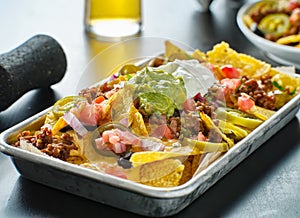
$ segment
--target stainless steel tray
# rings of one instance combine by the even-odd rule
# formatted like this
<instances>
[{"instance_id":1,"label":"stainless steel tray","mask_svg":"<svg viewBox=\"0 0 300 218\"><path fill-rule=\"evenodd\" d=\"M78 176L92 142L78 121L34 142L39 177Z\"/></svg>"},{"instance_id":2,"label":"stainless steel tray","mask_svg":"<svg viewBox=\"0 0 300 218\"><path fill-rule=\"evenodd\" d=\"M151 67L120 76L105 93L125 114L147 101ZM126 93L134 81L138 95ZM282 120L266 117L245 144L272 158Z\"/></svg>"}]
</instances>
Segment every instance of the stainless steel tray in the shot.
<instances>
[{"instance_id":1,"label":"stainless steel tray","mask_svg":"<svg viewBox=\"0 0 300 218\"><path fill-rule=\"evenodd\" d=\"M0 134L0 151L10 156L16 168L20 174L29 179L39 183L83 197L124 210L143 215L155 217L161 217L173 215L184 209L186 207L254 151L290 121L295 116L299 109L300 103L300 93L278 111L270 118L253 131L245 138L239 142L227 152L190 180L184 184L177 187L167 188L159 188L147 186L126 180L74 165L51 157L39 155L10 145L10 144L22 130L28 129L40 124L41 125L47 112L50 108L37 114L30 118L14 126Z\"/></svg>"}]
</instances>

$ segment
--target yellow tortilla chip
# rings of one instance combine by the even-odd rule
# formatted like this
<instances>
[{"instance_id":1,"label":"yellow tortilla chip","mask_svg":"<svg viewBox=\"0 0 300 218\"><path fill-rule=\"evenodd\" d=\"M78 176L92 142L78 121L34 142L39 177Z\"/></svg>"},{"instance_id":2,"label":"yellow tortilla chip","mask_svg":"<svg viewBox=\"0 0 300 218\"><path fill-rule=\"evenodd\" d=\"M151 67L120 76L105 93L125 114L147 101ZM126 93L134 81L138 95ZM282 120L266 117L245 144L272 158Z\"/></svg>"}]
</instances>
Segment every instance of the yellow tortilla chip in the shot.
<instances>
[{"instance_id":1,"label":"yellow tortilla chip","mask_svg":"<svg viewBox=\"0 0 300 218\"><path fill-rule=\"evenodd\" d=\"M192 169L192 173L193 175L196 171L203 156L204 155L199 154L201 155L195 155L193 156Z\"/></svg>"},{"instance_id":2,"label":"yellow tortilla chip","mask_svg":"<svg viewBox=\"0 0 300 218\"><path fill-rule=\"evenodd\" d=\"M261 75L267 72L271 67L271 65L247 55L240 53L236 52L236 51L229 47L229 44L225 42L220 42L222 43L216 44L213 48L213 50L207 52L208 60L211 63L219 66L226 65L231 65L238 69L240 69L242 75L252 76L255 75Z\"/></svg>"},{"instance_id":3,"label":"yellow tortilla chip","mask_svg":"<svg viewBox=\"0 0 300 218\"><path fill-rule=\"evenodd\" d=\"M186 157L183 163L184 165L184 170L181 178L179 183L182 184L183 184L189 180L193 175L192 169L192 165L194 157L194 156L191 155L191 156Z\"/></svg>"},{"instance_id":4,"label":"yellow tortilla chip","mask_svg":"<svg viewBox=\"0 0 300 218\"><path fill-rule=\"evenodd\" d=\"M192 55L192 58L198 60L200 62L205 62L207 58L206 59L206 54L201 51L197 49L192 53L191 57Z\"/></svg>"},{"instance_id":5,"label":"yellow tortilla chip","mask_svg":"<svg viewBox=\"0 0 300 218\"><path fill-rule=\"evenodd\" d=\"M177 157L184 156L182 153L167 152L161 151L144 151L140 152L137 152L133 153L130 159L130 163L131 161L133 166L138 166L147 163L155 161L164 159Z\"/></svg>"},{"instance_id":6,"label":"yellow tortilla chip","mask_svg":"<svg viewBox=\"0 0 300 218\"><path fill-rule=\"evenodd\" d=\"M56 123L54 125L52 129L52 134L55 135L59 133L59 129L60 130L68 125L66 121L65 121L63 117L60 117Z\"/></svg>"},{"instance_id":7,"label":"yellow tortilla chip","mask_svg":"<svg viewBox=\"0 0 300 218\"><path fill-rule=\"evenodd\" d=\"M185 158L183 162L184 166L185 166L180 182L180 184L183 184L192 178L194 174L198 168L200 161L202 157L203 156L199 154L197 155L191 155Z\"/></svg>"},{"instance_id":8,"label":"yellow tortilla chip","mask_svg":"<svg viewBox=\"0 0 300 218\"><path fill-rule=\"evenodd\" d=\"M174 61L176 59L186 60L187 59L191 59L191 56L184 50L178 47L169 41L165 41L165 52L164 56L170 61Z\"/></svg>"},{"instance_id":9,"label":"yellow tortilla chip","mask_svg":"<svg viewBox=\"0 0 300 218\"><path fill-rule=\"evenodd\" d=\"M169 41L166 41L165 44L165 52L164 56L170 61L174 61L176 59L184 60L191 59L195 59L199 61L200 62L205 62L206 60L206 54L198 49L195 50L191 55L184 50L178 47Z\"/></svg>"},{"instance_id":10,"label":"yellow tortilla chip","mask_svg":"<svg viewBox=\"0 0 300 218\"><path fill-rule=\"evenodd\" d=\"M273 76L272 79L272 84L277 83L278 87L276 88L289 89L290 93L294 92L294 94L296 94L300 93L300 77L295 77L289 74L280 72L275 69L273 69L268 73Z\"/></svg>"},{"instance_id":11,"label":"yellow tortilla chip","mask_svg":"<svg viewBox=\"0 0 300 218\"><path fill-rule=\"evenodd\" d=\"M257 59L255 59L255 58L245 54L239 53L239 55L240 63L236 66L240 69L242 69L241 74L244 75L252 77L258 75L262 75L266 73L270 70L271 66L271 65Z\"/></svg>"},{"instance_id":12,"label":"yellow tortilla chip","mask_svg":"<svg viewBox=\"0 0 300 218\"><path fill-rule=\"evenodd\" d=\"M128 121L130 126L131 125L132 132L138 135L145 136L149 135L148 134L148 132L146 126L144 122L144 120L140 112L136 109L134 105L132 104L129 111L129 116Z\"/></svg>"},{"instance_id":13,"label":"yellow tortilla chip","mask_svg":"<svg viewBox=\"0 0 300 218\"><path fill-rule=\"evenodd\" d=\"M146 185L158 187L171 187L178 186L183 173L184 167L180 160L174 159L165 159L161 160L152 162L144 164L140 166L129 169L126 174L129 179Z\"/></svg>"},{"instance_id":14,"label":"yellow tortilla chip","mask_svg":"<svg viewBox=\"0 0 300 218\"><path fill-rule=\"evenodd\" d=\"M134 87L131 85L127 84L120 90L111 96L108 100L107 106L105 111L107 114L110 110L113 123L114 122L118 122L124 118L128 118L129 114L129 111L133 102L133 97Z\"/></svg>"}]
</instances>

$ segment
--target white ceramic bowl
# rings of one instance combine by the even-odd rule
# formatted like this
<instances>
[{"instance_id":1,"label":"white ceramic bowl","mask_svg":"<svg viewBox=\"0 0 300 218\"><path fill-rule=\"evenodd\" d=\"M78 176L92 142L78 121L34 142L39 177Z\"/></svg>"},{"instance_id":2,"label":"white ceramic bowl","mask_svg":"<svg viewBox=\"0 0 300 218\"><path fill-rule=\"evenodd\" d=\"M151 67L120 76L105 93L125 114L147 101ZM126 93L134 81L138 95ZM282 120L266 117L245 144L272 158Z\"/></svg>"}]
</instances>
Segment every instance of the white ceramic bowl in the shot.
<instances>
[{"instance_id":1,"label":"white ceramic bowl","mask_svg":"<svg viewBox=\"0 0 300 218\"><path fill-rule=\"evenodd\" d=\"M257 47L265 52L268 57L273 60L281 64L288 65L292 65L296 67L298 69L300 69L300 48L296 48L289 46L285 45L281 45L266 39L257 35L250 30L246 25L243 20L243 17L249 10L252 6L258 2L254 3L248 3L241 7L238 12L237 17L237 22L238 26L247 39Z\"/></svg>"}]
</instances>

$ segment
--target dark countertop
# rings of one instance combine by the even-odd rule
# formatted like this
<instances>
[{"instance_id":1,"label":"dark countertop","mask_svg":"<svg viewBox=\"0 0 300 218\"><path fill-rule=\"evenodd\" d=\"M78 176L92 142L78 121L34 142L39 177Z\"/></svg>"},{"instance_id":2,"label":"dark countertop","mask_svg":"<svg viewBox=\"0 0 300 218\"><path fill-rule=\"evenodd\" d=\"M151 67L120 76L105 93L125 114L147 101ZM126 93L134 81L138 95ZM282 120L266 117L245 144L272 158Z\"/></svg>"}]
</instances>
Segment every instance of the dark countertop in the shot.
<instances>
[{"instance_id":1,"label":"dark countertop","mask_svg":"<svg viewBox=\"0 0 300 218\"><path fill-rule=\"evenodd\" d=\"M300 111L295 118L245 160L213 186L188 207L174 217L300 217ZM2 28L0 38L0 53L4 53L14 48L36 34L47 34L55 38L63 47L67 55L68 65L66 75L62 81L46 90L34 90L27 93L7 110L0 113L0 132L52 105L55 101L63 96L74 93L78 79L91 59L113 43L100 42L87 37L83 29L83 9L84 1L59 0L49 1L30 0L24 1L11 0L7 1L1 0L0 15L0 24ZM272 64L277 65L266 57L263 52L254 47L241 33L237 27L235 19L237 11L243 1L225 0L214 0L210 12L200 12L195 0L184 1L180 0L145 0L143 5L144 21L144 30L141 36L167 38L181 42L195 48L205 51L211 49L213 45L221 41L226 41L237 51L249 54ZM60 191L39 184L23 178L15 169L9 157L0 152L0 217L82 217L88 215L92 217L139 217L139 216Z\"/></svg>"}]
</instances>

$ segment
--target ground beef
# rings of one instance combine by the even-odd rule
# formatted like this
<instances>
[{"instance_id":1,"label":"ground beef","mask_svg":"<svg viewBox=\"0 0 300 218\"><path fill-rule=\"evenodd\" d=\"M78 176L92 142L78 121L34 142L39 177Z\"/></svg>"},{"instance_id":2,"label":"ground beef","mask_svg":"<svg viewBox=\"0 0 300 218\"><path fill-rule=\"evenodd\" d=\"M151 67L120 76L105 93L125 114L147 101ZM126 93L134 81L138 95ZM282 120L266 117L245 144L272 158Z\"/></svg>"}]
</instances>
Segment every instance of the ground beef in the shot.
<instances>
[{"instance_id":1,"label":"ground beef","mask_svg":"<svg viewBox=\"0 0 300 218\"><path fill-rule=\"evenodd\" d=\"M199 132L203 132L205 128L204 129L204 124L202 120L200 119L199 114L198 112L191 112L187 113L183 112L181 115L181 122L180 120L181 126L181 132L183 135L184 136L192 138L197 136Z\"/></svg>"},{"instance_id":2,"label":"ground beef","mask_svg":"<svg viewBox=\"0 0 300 218\"><path fill-rule=\"evenodd\" d=\"M174 138L178 138L180 134L181 128L181 126L180 117L171 117L169 120L169 127L172 132L172 133L174 136Z\"/></svg>"},{"instance_id":3,"label":"ground beef","mask_svg":"<svg viewBox=\"0 0 300 218\"><path fill-rule=\"evenodd\" d=\"M271 92L270 91L272 87L271 78L272 77L267 75L260 78L260 80L261 84L259 84L257 80L251 79L245 76L242 77L242 83L240 87L239 88L238 93L245 93L249 95L254 100L256 105L267 109L274 110L275 108L275 95Z\"/></svg>"},{"instance_id":4,"label":"ground beef","mask_svg":"<svg viewBox=\"0 0 300 218\"><path fill-rule=\"evenodd\" d=\"M92 88L87 88L80 91L79 96L85 97L90 104L91 104L94 99L101 95L102 95L102 93L98 87L90 87Z\"/></svg>"},{"instance_id":5,"label":"ground beef","mask_svg":"<svg viewBox=\"0 0 300 218\"><path fill-rule=\"evenodd\" d=\"M18 136L18 140L15 144L16 147L20 146L20 140L25 140L29 143L36 147L42 152L54 157L58 158L62 160L67 160L67 159L70 155L70 151L74 149L75 150L79 149L78 148L73 142L73 138L67 133L63 133L60 137L56 137L52 135L52 131L47 128L42 128L42 130L37 133L33 135L31 135L30 131L24 131Z\"/></svg>"},{"instance_id":6,"label":"ground beef","mask_svg":"<svg viewBox=\"0 0 300 218\"><path fill-rule=\"evenodd\" d=\"M48 146L40 151L54 157L58 158L62 160L67 160L67 159L70 155L70 150L74 149L77 150L78 148L72 143L71 145L65 144L61 142L57 144L54 143L46 145Z\"/></svg>"},{"instance_id":7,"label":"ground beef","mask_svg":"<svg viewBox=\"0 0 300 218\"><path fill-rule=\"evenodd\" d=\"M213 104L208 102L207 98L202 96L199 92L194 98L196 106L196 110L200 112L203 112L210 117L214 116L213 115L214 108Z\"/></svg>"}]
</instances>

